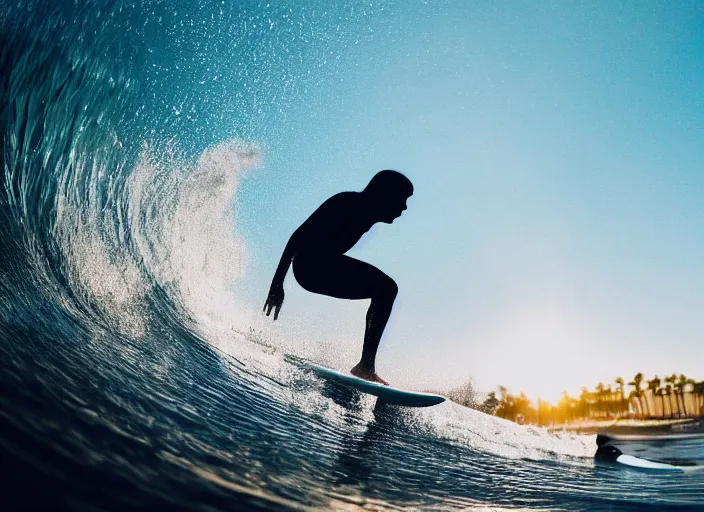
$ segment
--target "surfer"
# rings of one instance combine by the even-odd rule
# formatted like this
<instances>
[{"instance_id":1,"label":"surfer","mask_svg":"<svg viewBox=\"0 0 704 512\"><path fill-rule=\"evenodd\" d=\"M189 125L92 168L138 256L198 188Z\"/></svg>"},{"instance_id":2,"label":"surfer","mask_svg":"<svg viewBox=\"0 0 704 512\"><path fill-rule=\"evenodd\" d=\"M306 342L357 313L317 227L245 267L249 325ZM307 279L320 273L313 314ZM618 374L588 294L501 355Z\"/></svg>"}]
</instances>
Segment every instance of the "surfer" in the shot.
<instances>
[{"instance_id":1,"label":"surfer","mask_svg":"<svg viewBox=\"0 0 704 512\"><path fill-rule=\"evenodd\" d=\"M296 281L308 291L337 298L354 300L372 299L367 314L362 356L358 364L351 369L351 373L360 378L388 385L376 372L375 365L376 353L398 291L395 281L383 272L370 264L345 255L375 223L381 222L390 224L407 209L406 201L413 193L413 186L409 179L397 171L384 170L377 173L362 192L342 192L327 199L291 236L285 248L271 284L264 308L268 317L273 309L276 321L284 300L284 279L291 264Z\"/></svg>"}]
</instances>

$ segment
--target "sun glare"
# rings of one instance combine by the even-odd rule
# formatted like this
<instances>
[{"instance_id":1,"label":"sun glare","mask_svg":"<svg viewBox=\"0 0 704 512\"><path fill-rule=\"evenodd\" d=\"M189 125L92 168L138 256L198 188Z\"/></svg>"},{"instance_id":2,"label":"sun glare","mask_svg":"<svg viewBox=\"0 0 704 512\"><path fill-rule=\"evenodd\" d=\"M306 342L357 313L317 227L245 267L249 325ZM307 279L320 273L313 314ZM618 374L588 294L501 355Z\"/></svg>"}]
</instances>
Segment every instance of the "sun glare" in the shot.
<instances>
[{"instance_id":1,"label":"sun glare","mask_svg":"<svg viewBox=\"0 0 704 512\"><path fill-rule=\"evenodd\" d=\"M538 304L516 308L513 313L504 317L502 326L489 333L493 340L490 357L502 359L501 371L493 377L497 384L505 387L513 394L525 393L532 402L537 403L538 399L555 404L559 401L564 391L572 395L578 394L581 387L592 383L588 378L589 370L579 363L588 345L584 339L585 332L567 311L553 304Z\"/></svg>"}]
</instances>

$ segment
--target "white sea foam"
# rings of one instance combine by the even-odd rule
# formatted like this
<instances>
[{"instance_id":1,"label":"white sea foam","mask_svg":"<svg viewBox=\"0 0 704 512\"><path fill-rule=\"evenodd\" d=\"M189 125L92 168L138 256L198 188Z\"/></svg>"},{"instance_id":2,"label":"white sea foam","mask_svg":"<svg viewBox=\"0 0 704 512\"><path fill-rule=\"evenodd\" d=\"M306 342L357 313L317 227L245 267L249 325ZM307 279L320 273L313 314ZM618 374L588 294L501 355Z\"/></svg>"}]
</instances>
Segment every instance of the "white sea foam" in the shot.
<instances>
[{"instance_id":1,"label":"white sea foam","mask_svg":"<svg viewBox=\"0 0 704 512\"><path fill-rule=\"evenodd\" d=\"M242 174L259 162L260 152L257 147L237 140L231 140L207 149L195 160L186 158L171 144L158 152L146 146L135 168L128 178L129 222L138 252L149 275L153 277L158 285L165 289L173 301L182 306L202 330L207 331L217 326L231 325L239 307L234 301L231 288L242 274L245 255L245 245L236 232L236 195Z\"/></svg>"}]
</instances>

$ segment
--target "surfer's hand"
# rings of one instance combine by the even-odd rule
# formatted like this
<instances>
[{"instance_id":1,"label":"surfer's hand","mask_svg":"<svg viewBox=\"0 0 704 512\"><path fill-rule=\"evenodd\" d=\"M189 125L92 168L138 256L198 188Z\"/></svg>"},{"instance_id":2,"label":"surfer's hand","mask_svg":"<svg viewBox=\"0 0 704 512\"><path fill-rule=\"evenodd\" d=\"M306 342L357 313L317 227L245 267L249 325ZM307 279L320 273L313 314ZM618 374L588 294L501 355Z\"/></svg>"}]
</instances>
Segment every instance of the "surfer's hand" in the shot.
<instances>
[{"instance_id":1,"label":"surfer's hand","mask_svg":"<svg viewBox=\"0 0 704 512\"><path fill-rule=\"evenodd\" d=\"M273 283L270 289L264 308L267 316L269 316L273 308L274 311L274 320L278 319L279 312L282 306L284 299L284 292L283 285Z\"/></svg>"}]
</instances>

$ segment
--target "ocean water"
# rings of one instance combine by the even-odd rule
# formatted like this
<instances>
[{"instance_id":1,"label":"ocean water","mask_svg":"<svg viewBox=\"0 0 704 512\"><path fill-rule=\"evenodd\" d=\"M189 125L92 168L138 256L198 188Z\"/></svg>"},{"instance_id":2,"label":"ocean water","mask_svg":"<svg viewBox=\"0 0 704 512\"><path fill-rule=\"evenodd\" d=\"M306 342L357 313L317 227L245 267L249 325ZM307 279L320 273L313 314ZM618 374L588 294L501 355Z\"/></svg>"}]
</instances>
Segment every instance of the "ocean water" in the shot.
<instances>
[{"instance_id":1,"label":"ocean water","mask_svg":"<svg viewBox=\"0 0 704 512\"><path fill-rule=\"evenodd\" d=\"M595 438L525 427L452 404L417 410L377 406L372 398L333 390L286 359L296 348L249 330L244 312L237 322L227 320L245 307L229 297L242 272L247 241L237 235L238 190L248 171L263 158L262 145L289 144L277 130L277 116L295 115L299 92L316 80L315 64L329 59L330 49L369 35L365 24L384 4L326 7L324 3L208 2L28 2L3 2L0 17L0 95L2 182L0 186L0 432L2 509L95 510L513 510L704 510L704 473L673 474L632 470L594 462Z\"/></svg>"}]
</instances>

